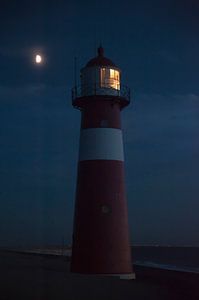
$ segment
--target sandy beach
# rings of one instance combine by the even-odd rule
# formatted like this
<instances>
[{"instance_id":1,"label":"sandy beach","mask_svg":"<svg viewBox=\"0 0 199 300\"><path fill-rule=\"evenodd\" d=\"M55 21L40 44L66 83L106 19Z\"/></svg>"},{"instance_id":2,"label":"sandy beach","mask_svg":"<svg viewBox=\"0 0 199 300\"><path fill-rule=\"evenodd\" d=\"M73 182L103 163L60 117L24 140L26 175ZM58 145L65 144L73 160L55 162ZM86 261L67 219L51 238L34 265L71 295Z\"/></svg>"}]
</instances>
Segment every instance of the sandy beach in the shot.
<instances>
[{"instance_id":1,"label":"sandy beach","mask_svg":"<svg viewBox=\"0 0 199 300\"><path fill-rule=\"evenodd\" d=\"M145 267L135 266L135 270L137 278L136 280L121 280L115 277L96 276L73 274L69 273L70 265L70 261L65 257L60 257L48 255L38 255L1 251L0 254L0 300L14 299L27 300L37 299L41 300L52 299L70 299L68 300L95 299L114 299L119 300L138 299L169 300L174 299L176 300L181 299L194 300L199 299L199 274L162 270Z\"/></svg>"}]
</instances>

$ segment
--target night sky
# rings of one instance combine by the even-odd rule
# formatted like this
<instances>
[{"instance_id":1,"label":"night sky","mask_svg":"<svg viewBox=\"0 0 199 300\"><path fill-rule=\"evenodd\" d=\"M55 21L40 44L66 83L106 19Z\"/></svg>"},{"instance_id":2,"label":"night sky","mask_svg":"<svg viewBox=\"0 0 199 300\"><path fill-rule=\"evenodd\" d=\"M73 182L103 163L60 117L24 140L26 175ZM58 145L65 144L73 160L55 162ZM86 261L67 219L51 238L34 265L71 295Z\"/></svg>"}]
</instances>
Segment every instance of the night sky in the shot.
<instances>
[{"instance_id":1,"label":"night sky","mask_svg":"<svg viewBox=\"0 0 199 300\"><path fill-rule=\"evenodd\" d=\"M199 246L199 175L199 41L199 2L191 0L138 1L82 0L0 1L0 208L0 246L29 246L47 244L62 244L62 239L67 244L71 243L80 122L80 112L71 106L71 89L74 84L74 59L76 55L78 70L86 64L88 60L96 55L96 49L101 42L106 56L113 60L122 70L122 82L131 88L132 98L131 104L122 113L126 162L125 166L131 240L133 244L144 243ZM34 55L39 52L44 56L44 62L40 65L34 64Z\"/></svg>"}]
</instances>

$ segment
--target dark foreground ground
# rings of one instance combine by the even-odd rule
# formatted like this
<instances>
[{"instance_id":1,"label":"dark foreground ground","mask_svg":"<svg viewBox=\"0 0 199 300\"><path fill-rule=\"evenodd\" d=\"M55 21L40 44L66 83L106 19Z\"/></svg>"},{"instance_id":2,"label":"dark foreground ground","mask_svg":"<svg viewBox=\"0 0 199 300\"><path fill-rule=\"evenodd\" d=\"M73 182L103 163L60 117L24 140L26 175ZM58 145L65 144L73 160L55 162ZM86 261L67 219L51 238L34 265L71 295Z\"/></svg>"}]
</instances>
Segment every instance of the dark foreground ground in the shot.
<instances>
[{"instance_id":1,"label":"dark foreground ground","mask_svg":"<svg viewBox=\"0 0 199 300\"><path fill-rule=\"evenodd\" d=\"M136 280L127 281L112 277L91 276L72 274L69 271L70 262L64 257L46 256L16 253L12 252L0 251L0 300L13 299L28 300L37 299L42 300L46 299L61 300L61 299L68 300L91 300L105 300L110 299L121 300L136 299L170 300L174 299L176 300L180 299L195 300L199 299L199 274L195 274L172 271L168 271L141 267L135 267L137 278Z\"/></svg>"}]
</instances>

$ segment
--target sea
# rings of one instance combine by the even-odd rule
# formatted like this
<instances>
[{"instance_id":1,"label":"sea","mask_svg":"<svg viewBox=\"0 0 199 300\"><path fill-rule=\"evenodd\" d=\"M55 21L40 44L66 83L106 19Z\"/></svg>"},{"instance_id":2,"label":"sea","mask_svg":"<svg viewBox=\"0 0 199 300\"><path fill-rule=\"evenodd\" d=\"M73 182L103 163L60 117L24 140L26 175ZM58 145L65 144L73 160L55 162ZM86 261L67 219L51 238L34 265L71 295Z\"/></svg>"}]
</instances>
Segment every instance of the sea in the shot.
<instances>
[{"instance_id":1,"label":"sea","mask_svg":"<svg viewBox=\"0 0 199 300\"><path fill-rule=\"evenodd\" d=\"M184 272L199 273L199 247L192 247L188 246L184 247L162 246L135 246L131 248L132 250L132 260L134 265L143 266L162 269L172 270ZM46 255L65 256L70 258L71 254L71 246L65 246L61 247L59 246L45 246L41 247L34 248L29 249L14 249L20 252L39 254Z\"/></svg>"},{"instance_id":2,"label":"sea","mask_svg":"<svg viewBox=\"0 0 199 300\"><path fill-rule=\"evenodd\" d=\"M179 271L195 273L199 273L199 247L180 247L164 246L166 247L158 246L136 246L132 248L132 256L134 265L146 266L156 268Z\"/></svg>"}]
</instances>

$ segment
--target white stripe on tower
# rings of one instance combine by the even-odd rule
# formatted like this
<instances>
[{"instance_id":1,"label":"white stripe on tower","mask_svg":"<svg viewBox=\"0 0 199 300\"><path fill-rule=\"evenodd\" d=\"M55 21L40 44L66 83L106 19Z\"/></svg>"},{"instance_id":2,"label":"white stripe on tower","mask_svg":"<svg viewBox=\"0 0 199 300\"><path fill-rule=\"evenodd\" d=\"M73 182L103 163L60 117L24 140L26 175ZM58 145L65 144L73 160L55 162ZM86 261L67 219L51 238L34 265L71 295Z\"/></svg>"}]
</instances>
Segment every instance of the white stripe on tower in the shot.
<instances>
[{"instance_id":1,"label":"white stripe on tower","mask_svg":"<svg viewBox=\"0 0 199 300\"><path fill-rule=\"evenodd\" d=\"M80 135L79 161L92 160L111 160L124 161L123 144L122 133L121 129L111 128L88 128L86 129L82 129Z\"/></svg>"}]
</instances>

